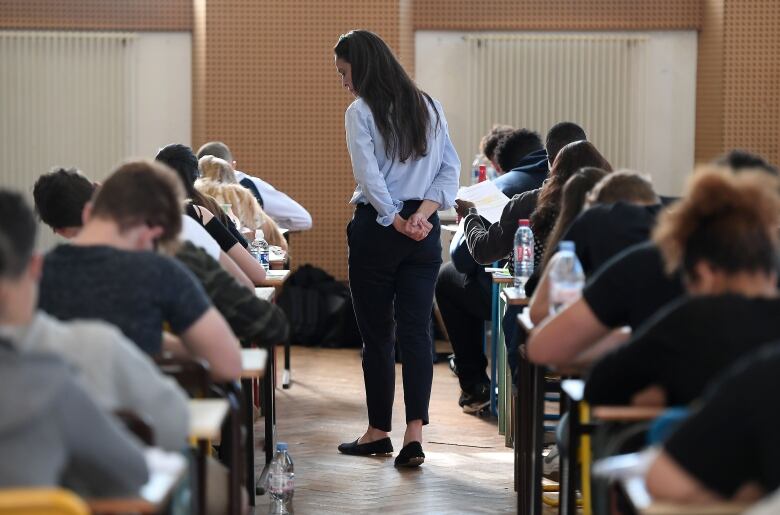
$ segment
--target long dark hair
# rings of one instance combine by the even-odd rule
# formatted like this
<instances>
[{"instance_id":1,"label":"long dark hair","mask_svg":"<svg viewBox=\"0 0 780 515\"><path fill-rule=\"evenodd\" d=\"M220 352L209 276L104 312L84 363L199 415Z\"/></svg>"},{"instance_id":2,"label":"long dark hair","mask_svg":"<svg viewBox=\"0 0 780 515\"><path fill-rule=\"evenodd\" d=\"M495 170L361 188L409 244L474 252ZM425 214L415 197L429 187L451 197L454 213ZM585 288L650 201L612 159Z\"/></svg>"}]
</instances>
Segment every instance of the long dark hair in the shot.
<instances>
[{"instance_id":1,"label":"long dark hair","mask_svg":"<svg viewBox=\"0 0 780 515\"><path fill-rule=\"evenodd\" d=\"M385 142L385 152L388 158L398 158L401 163L428 154L428 131L431 126L431 119L427 104L432 106L436 116L436 130L440 124L439 115L430 96L418 88L399 63L386 43L374 33L363 30L354 30L341 36L334 48L335 56L351 64L352 82L355 93L366 102L371 110L379 131Z\"/></svg>"},{"instance_id":2,"label":"long dark hair","mask_svg":"<svg viewBox=\"0 0 780 515\"><path fill-rule=\"evenodd\" d=\"M598 168L608 173L613 171L612 166L589 141L580 140L565 145L559 152L555 159L550 173L550 177L545 183L539 195L536 207L530 218L531 223L535 238L545 241L553 227L560 211L561 195L563 187L570 177L579 169L585 167Z\"/></svg>"},{"instance_id":3,"label":"long dark hair","mask_svg":"<svg viewBox=\"0 0 780 515\"><path fill-rule=\"evenodd\" d=\"M228 227L227 223L232 223L213 198L198 191L194 185L199 175L198 160L190 147L182 144L170 144L160 149L154 160L164 163L177 173L184 187L186 199L190 201L195 205L205 207L224 225Z\"/></svg>"},{"instance_id":4,"label":"long dark hair","mask_svg":"<svg viewBox=\"0 0 780 515\"><path fill-rule=\"evenodd\" d=\"M652 236L663 255L667 272L671 273L681 268L688 277L696 279L696 266L701 260L730 275L746 272L759 272L770 273L778 271L778 240L777 221L780 216L780 199L777 192L778 180L766 173L748 171L735 175L714 167L708 166L697 170L690 181L686 195L671 209L661 214Z\"/></svg>"},{"instance_id":5,"label":"long dark hair","mask_svg":"<svg viewBox=\"0 0 780 515\"><path fill-rule=\"evenodd\" d=\"M555 251L560 241L571 224L583 209L588 194L599 181L607 175L606 171L597 168L587 167L579 169L563 186L560 212L544 248L552 250L549 252L545 251L544 257L541 269L544 270Z\"/></svg>"}]
</instances>

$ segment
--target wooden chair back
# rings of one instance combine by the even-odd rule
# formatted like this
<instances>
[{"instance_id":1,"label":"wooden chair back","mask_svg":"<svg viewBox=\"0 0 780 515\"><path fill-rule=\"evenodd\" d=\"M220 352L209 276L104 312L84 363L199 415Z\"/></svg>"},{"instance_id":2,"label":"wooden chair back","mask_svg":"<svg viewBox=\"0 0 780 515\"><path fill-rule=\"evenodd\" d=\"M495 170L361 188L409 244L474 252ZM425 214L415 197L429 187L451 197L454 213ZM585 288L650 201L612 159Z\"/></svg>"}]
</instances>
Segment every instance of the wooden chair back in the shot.
<instances>
[{"instance_id":1,"label":"wooden chair back","mask_svg":"<svg viewBox=\"0 0 780 515\"><path fill-rule=\"evenodd\" d=\"M90 511L84 501L72 492L58 488L22 488L18 489L0 489L0 515L89 515Z\"/></svg>"}]
</instances>

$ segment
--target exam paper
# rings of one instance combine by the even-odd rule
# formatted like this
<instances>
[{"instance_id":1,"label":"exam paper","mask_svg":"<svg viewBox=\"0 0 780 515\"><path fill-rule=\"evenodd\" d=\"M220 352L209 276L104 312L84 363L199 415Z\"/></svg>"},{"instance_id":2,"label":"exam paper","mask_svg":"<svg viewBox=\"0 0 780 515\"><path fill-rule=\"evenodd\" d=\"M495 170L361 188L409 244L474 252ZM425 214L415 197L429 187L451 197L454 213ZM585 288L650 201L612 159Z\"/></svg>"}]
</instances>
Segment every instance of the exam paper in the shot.
<instances>
[{"instance_id":1,"label":"exam paper","mask_svg":"<svg viewBox=\"0 0 780 515\"><path fill-rule=\"evenodd\" d=\"M499 221L504 208L510 199L502 192L490 181L485 181L466 187L461 187L458 192L456 198L473 202L477 208L480 215L489 221L491 224Z\"/></svg>"}]
</instances>

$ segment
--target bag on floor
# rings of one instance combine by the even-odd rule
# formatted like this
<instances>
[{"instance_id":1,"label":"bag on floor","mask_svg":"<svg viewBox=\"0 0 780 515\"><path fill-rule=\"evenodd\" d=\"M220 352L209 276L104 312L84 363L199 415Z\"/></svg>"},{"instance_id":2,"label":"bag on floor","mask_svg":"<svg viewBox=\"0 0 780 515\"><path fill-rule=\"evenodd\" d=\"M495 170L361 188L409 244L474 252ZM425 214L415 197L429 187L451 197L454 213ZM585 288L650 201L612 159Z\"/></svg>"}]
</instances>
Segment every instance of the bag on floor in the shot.
<instances>
[{"instance_id":1,"label":"bag on floor","mask_svg":"<svg viewBox=\"0 0 780 515\"><path fill-rule=\"evenodd\" d=\"M309 265L302 265L285 282L277 303L285 312L291 325L291 343L310 346L344 347L360 346L361 342L356 323L349 289L323 270Z\"/></svg>"}]
</instances>

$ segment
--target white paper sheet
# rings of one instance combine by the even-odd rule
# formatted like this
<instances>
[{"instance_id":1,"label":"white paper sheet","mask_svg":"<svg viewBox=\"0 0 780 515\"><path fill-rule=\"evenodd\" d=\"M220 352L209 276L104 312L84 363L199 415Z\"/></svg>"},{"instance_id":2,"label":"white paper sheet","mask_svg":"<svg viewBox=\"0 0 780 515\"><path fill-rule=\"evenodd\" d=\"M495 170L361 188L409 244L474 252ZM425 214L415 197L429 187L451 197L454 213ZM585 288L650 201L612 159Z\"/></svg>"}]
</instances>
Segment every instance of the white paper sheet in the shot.
<instances>
[{"instance_id":1,"label":"white paper sheet","mask_svg":"<svg viewBox=\"0 0 780 515\"><path fill-rule=\"evenodd\" d=\"M504 208L510 199L502 192L490 181L486 181L467 187L461 187L458 192L456 198L473 202L477 208L479 214L490 222L491 224L499 221Z\"/></svg>"}]
</instances>

